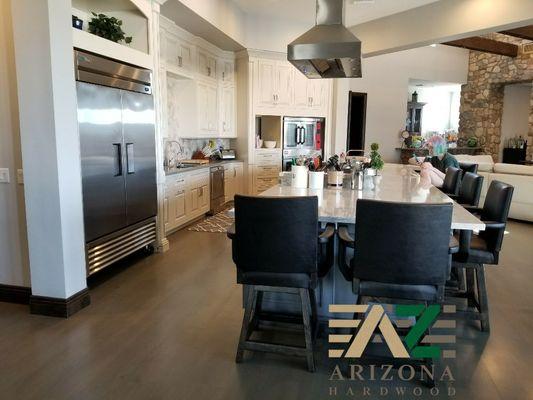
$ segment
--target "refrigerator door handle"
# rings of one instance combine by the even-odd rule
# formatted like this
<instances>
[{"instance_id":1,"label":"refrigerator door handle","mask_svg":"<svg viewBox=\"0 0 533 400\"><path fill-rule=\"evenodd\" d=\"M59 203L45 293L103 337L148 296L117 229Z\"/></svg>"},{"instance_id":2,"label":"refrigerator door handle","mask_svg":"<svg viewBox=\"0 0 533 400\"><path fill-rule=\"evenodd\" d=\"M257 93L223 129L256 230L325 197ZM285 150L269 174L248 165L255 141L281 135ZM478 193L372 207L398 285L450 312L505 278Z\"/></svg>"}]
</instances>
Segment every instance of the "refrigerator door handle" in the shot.
<instances>
[{"instance_id":1,"label":"refrigerator door handle","mask_svg":"<svg viewBox=\"0 0 533 400\"><path fill-rule=\"evenodd\" d=\"M135 172L134 151L133 143L126 143L126 153L127 173L130 174L134 174Z\"/></svg>"},{"instance_id":2,"label":"refrigerator door handle","mask_svg":"<svg viewBox=\"0 0 533 400\"><path fill-rule=\"evenodd\" d=\"M112 143L115 148L115 172L114 177L122 176L123 173L122 168L122 147L121 143Z\"/></svg>"}]
</instances>

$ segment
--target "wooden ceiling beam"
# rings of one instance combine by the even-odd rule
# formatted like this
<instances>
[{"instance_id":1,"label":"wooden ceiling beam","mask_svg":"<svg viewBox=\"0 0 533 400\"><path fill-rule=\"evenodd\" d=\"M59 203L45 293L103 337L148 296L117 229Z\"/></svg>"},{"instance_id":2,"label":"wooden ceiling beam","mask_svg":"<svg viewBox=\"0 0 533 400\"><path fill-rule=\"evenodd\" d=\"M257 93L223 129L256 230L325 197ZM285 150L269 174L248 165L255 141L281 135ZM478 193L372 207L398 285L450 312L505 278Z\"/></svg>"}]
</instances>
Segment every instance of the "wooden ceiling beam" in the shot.
<instances>
[{"instance_id":1,"label":"wooden ceiling beam","mask_svg":"<svg viewBox=\"0 0 533 400\"><path fill-rule=\"evenodd\" d=\"M499 32L502 34L519 38L527 40L533 41L533 25L528 26Z\"/></svg>"},{"instance_id":2,"label":"wooden ceiling beam","mask_svg":"<svg viewBox=\"0 0 533 400\"><path fill-rule=\"evenodd\" d=\"M477 37L472 37L463 39L446 42L441 44L457 47L478 51L507 56L512 57L516 57L518 54L518 46L513 44L494 40L476 36Z\"/></svg>"}]
</instances>

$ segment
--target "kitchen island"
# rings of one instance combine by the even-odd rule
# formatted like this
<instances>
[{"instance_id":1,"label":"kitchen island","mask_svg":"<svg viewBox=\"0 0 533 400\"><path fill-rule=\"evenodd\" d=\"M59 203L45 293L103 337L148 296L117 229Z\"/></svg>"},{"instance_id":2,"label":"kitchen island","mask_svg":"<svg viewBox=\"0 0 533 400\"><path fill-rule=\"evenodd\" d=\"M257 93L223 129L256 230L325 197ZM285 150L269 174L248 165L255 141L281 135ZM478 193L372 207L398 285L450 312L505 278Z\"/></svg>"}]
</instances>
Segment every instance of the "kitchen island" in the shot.
<instances>
[{"instance_id":1,"label":"kitchen island","mask_svg":"<svg viewBox=\"0 0 533 400\"><path fill-rule=\"evenodd\" d=\"M485 224L434 186L424 186L420 181L420 177L412 166L408 166L396 164L388 164L380 176L366 179L372 179L375 188L360 191L347 188L301 189L278 185L262 193L261 196L272 197L317 196L319 205L319 222L323 224L330 223L347 225L353 235L356 219L356 199L371 199L394 202L417 203L453 203L452 223L449 229L484 230ZM352 283L345 280L338 267L339 263L337 250L338 246L335 242L335 263L328 275L321 280L316 294L319 319L325 320L330 316L328 309L329 304L347 304L356 302L356 297L352 292ZM274 293L267 293L263 300L263 306L266 310L290 312L297 313L300 307L298 302L289 295Z\"/></svg>"}]
</instances>

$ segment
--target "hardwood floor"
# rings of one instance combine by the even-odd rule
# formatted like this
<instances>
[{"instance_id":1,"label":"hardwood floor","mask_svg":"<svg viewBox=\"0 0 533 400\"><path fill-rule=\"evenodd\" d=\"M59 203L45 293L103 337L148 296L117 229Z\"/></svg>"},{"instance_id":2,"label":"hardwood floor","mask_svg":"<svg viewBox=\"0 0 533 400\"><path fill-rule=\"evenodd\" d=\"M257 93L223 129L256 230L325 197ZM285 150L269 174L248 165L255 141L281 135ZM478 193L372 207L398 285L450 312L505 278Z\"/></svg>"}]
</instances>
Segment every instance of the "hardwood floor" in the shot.
<instances>
[{"instance_id":1,"label":"hardwood floor","mask_svg":"<svg viewBox=\"0 0 533 400\"><path fill-rule=\"evenodd\" d=\"M28 306L0 303L0 398L11 399L295 399L325 399L332 384L329 379L334 363L327 359L327 344L323 338L319 343L316 357L317 373L308 373L304 359L262 354L247 355L243 364L235 364L235 353L242 321L241 290L236 283L230 243L223 234L180 231L170 237L171 251L146 258L134 257L91 280L91 305L67 320L29 314ZM451 364L457 399L533 399L533 377L529 363L533 358L533 296L531 286L533 279L533 224L510 222L499 267L487 269L487 278L492 332L490 336L480 332L474 322L457 324L457 359ZM373 394L379 394L381 382L343 382L337 385L338 398L347 398L344 393L350 386L357 397L361 396L363 386L368 386ZM423 388L423 398L446 398L446 396L430 396L427 388ZM403 384L411 392L415 384Z\"/></svg>"}]
</instances>

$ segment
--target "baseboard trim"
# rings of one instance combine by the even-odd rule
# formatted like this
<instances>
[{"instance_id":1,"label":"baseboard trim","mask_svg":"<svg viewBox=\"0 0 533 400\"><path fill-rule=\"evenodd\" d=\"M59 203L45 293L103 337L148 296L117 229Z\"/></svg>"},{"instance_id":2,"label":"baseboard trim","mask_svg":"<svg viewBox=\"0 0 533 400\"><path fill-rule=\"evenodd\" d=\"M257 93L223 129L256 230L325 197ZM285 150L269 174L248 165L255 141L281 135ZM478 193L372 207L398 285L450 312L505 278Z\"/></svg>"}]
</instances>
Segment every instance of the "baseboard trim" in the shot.
<instances>
[{"instance_id":1,"label":"baseboard trim","mask_svg":"<svg viewBox=\"0 0 533 400\"><path fill-rule=\"evenodd\" d=\"M30 300L31 292L31 287L26 287L10 285L0 284L0 301L5 302L20 304L29 304Z\"/></svg>"},{"instance_id":2,"label":"baseboard trim","mask_svg":"<svg viewBox=\"0 0 533 400\"><path fill-rule=\"evenodd\" d=\"M40 296L30 296L30 311L32 314L36 314L57 317L67 318L91 304L89 291L87 288L65 299Z\"/></svg>"}]
</instances>

